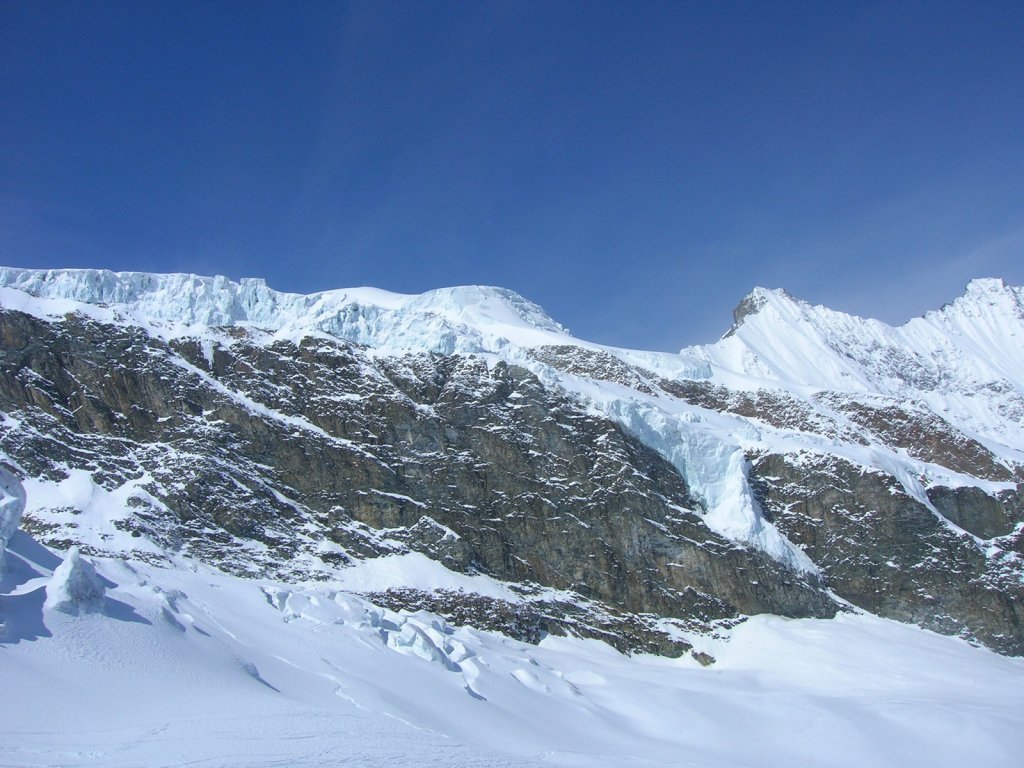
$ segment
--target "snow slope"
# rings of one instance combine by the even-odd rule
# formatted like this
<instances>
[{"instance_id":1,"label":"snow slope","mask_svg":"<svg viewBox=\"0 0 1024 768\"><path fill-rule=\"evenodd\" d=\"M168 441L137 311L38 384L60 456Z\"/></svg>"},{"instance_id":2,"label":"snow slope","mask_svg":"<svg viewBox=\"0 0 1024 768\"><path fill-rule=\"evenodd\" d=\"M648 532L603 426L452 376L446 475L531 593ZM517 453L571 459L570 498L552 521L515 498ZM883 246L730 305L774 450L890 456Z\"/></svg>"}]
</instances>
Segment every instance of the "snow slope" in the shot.
<instances>
[{"instance_id":1,"label":"snow slope","mask_svg":"<svg viewBox=\"0 0 1024 768\"><path fill-rule=\"evenodd\" d=\"M0 766L160 766L164 765L241 766L435 765L442 766L700 766L704 768L792 766L1018 765L1017 737L1024 722L1024 660L999 656L959 641L863 614L826 621L756 617L733 630L731 638L700 641L719 661L705 669L690 658L624 657L599 642L550 637L535 647L485 632L449 627L435 616L384 611L351 594L321 585L295 586L234 578L186 561L169 570L115 560L95 562L108 587L102 612L71 616L44 607L43 594L60 558L20 532L12 542L11 566L0 589L0 613L6 622L0 655L6 701Z\"/></svg>"},{"instance_id":2,"label":"snow slope","mask_svg":"<svg viewBox=\"0 0 1024 768\"><path fill-rule=\"evenodd\" d=\"M737 322L728 334L715 344L686 348L680 354L705 361L711 367L713 381L739 389L779 389L802 395L823 391L884 395L905 400L920 400L947 420L1001 448L1004 455L1019 460L1024 441L1024 289L1005 285L1000 279L971 280L964 295L941 308L895 328L876 320L864 319L800 301L781 290L755 289L737 308Z\"/></svg>"},{"instance_id":3,"label":"snow slope","mask_svg":"<svg viewBox=\"0 0 1024 768\"><path fill-rule=\"evenodd\" d=\"M461 286L434 290L418 295L399 294L373 288L349 288L304 295L273 291L262 279L243 278L238 284L221 276L207 277L185 274L116 273L104 270L37 270L0 267L0 289L0 305L55 316L81 310L95 317L96 307L110 309L102 316L149 329L163 338L202 334L211 327L236 326L265 329L278 338L300 338L306 334L321 333L390 353L419 352L504 354L519 359L518 350L543 345L569 344L596 350L608 350L630 362L670 376L703 377L711 374L706 364L678 355L611 348L577 339L533 302L507 289L483 286Z\"/></svg>"},{"instance_id":4,"label":"snow slope","mask_svg":"<svg viewBox=\"0 0 1024 768\"><path fill-rule=\"evenodd\" d=\"M705 359L724 382L730 374L774 382L777 386L794 385L826 389L898 394L912 388L921 390L969 386L1005 379L1019 387L1024 386L1024 289L1008 286L998 279L975 279L968 284L965 294L943 307L898 327L808 304L781 290L756 289L738 306L738 319L732 330L715 344L686 348L680 352Z\"/></svg>"}]
</instances>

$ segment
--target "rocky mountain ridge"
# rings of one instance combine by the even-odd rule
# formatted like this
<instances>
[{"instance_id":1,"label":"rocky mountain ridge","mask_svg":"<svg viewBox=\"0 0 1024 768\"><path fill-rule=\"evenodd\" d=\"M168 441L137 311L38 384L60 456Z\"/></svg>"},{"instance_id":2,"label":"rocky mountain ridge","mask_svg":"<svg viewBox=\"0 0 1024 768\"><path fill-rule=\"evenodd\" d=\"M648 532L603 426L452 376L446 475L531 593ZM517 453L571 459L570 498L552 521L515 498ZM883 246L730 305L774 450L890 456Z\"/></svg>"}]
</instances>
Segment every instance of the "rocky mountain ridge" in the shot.
<instances>
[{"instance_id":1,"label":"rocky mountain ridge","mask_svg":"<svg viewBox=\"0 0 1024 768\"><path fill-rule=\"evenodd\" d=\"M462 621L534 638L547 631L598 636L624 649L683 653L691 636L755 613L827 617L852 606L971 639L1009 654L1024 654L1020 609L1024 576L1024 371L1022 291L995 281L974 281L963 298L899 329L810 306L781 292L757 290L741 304L734 329L719 342L675 355L616 349L577 340L533 303L503 289L463 287L409 297L363 288L303 296L276 293L260 281L100 272L0 269L0 450L29 493L23 525L51 547L175 565L190 557L254 578L341 581L375 559L427 556L451 571L498 580L507 600L427 587L414 579L360 589L391 606L424 606Z\"/></svg>"}]
</instances>

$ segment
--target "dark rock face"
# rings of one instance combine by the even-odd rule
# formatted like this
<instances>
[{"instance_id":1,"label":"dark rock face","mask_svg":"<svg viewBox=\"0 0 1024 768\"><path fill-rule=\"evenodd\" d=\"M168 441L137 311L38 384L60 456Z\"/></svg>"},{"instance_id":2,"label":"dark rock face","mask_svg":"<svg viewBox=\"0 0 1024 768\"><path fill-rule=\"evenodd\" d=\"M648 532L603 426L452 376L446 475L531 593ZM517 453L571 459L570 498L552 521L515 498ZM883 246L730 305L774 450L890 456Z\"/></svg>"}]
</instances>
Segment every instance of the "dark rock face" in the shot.
<instances>
[{"instance_id":1,"label":"dark rock face","mask_svg":"<svg viewBox=\"0 0 1024 768\"><path fill-rule=\"evenodd\" d=\"M607 353L568 345L550 345L534 348L531 352L536 359L557 369L576 375L598 380L614 382L647 394L653 394L657 387L657 377L653 373L628 364Z\"/></svg>"},{"instance_id":2,"label":"dark rock face","mask_svg":"<svg viewBox=\"0 0 1024 768\"><path fill-rule=\"evenodd\" d=\"M875 403L868 403L835 393L827 393L819 398L869 432L871 443L887 445L907 451L910 455L923 461L934 463L974 477L1003 481L1011 480L1014 475L1012 470L998 461L988 449L933 413L924 404L874 397Z\"/></svg>"},{"instance_id":3,"label":"dark rock face","mask_svg":"<svg viewBox=\"0 0 1024 768\"><path fill-rule=\"evenodd\" d=\"M430 592L411 589L391 589L386 591L366 594L374 603L393 610L425 610L443 617L447 622L459 626L487 627L524 642L538 643L547 635L586 637L603 640L623 652L637 651L675 657L685 654L693 647L684 640L669 635L658 625L664 620L656 615L623 613L573 594L571 600L556 601L533 599L521 603L445 590ZM720 625L727 626L733 622L725 621Z\"/></svg>"},{"instance_id":4,"label":"dark rock face","mask_svg":"<svg viewBox=\"0 0 1024 768\"><path fill-rule=\"evenodd\" d=\"M829 412L812 408L809 404L782 391L735 391L703 381L671 381L663 380L659 383L663 391L685 402L711 410L734 414L762 422L778 429L801 431L856 443L867 444L867 438L847 425L841 423Z\"/></svg>"},{"instance_id":5,"label":"dark rock face","mask_svg":"<svg viewBox=\"0 0 1024 768\"><path fill-rule=\"evenodd\" d=\"M316 338L263 345L238 332L230 346L185 339L170 345L135 331L74 317L50 324L16 312L0 314L0 406L18 421L0 431L0 445L28 474L59 479L70 469L85 469L108 491L131 483L133 511L115 524L124 531L239 573L294 578L322 578L322 566L413 548L454 569L573 592L616 613L647 614L711 623L761 611L794 616L832 616L837 607L815 580L789 572L764 554L738 546L709 530L695 512L685 483L673 467L611 422L590 415L523 369L464 356L418 355L380 359L353 345ZM75 541L73 526L49 529L39 520L35 532L45 541ZM636 647L658 645L646 637Z\"/></svg>"},{"instance_id":6,"label":"dark rock face","mask_svg":"<svg viewBox=\"0 0 1024 768\"><path fill-rule=\"evenodd\" d=\"M748 316L758 313L766 304L767 300L763 294L755 291L743 299L733 310L733 325L725 335L726 338L734 334Z\"/></svg>"},{"instance_id":7,"label":"dark rock face","mask_svg":"<svg viewBox=\"0 0 1024 768\"><path fill-rule=\"evenodd\" d=\"M1022 491L1021 485L1015 492L1005 492L994 497L975 487L948 488L939 486L928 489L929 500L942 515L959 527L982 539L990 539L1010 535L1018 523L1024 522L1024 512L1021 508L1020 502Z\"/></svg>"},{"instance_id":8,"label":"dark rock face","mask_svg":"<svg viewBox=\"0 0 1024 768\"><path fill-rule=\"evenodd\" d=\"M1013 537L993 541L988 553L977 546L970 536L955 531L929 509L905 493L892 477L851 464L836 457L765 455L753 462L752 478L763 507L786 537L801 546L820 567L834 592L855 605L885 617L910 622L947 634L958 634L1009 654L1024 655L1024 629L1021 611L1024 588L1020 562L1013 550L1020 543ZM993 506L1006 509L990 496L986 503L972 493L959 495L944 488L936 497L948 500L947 507L979 529L988 525L1003 530Z\"/></svg>"},{"instance_id":9,"label":"dark rock face","mask_svg":"<svg viewBox=\"0 0 1024 768\"><path fill-rule=\"evenodd\" d=\"M324 579L352 560L417 550L459 572L487 574L520 586L523 604L458 593L393 590L372 596L391 608L430 609L451 619L535 640L547 632L599 637L620 648L678 655L689 648L677 630L712 631L752 613L828 617L843 609L830 592L866 610L976 640L1005 653L1024 654L1021 618L1024 493L1010 491L993 498L975 489L930 488L930 503L965 535L905 492L893 478L825 455L763 455L754 460L750 476L767 516L821 568L822 578L790 571L772 558L711 532L679 471L637 439L520 367L467 355L413 354L395 357L320 335L285 342L253 329L221 328L213 337L162 341L137 328L96 322L74 314L54 323L9 310L0 316L0 448L25 476L61 481L72 473L86 473L103 491L120 493L126 509L85 554L129 556L157 562L179 552L237 574L289 580ZM781 392L736 392L704 382L668 381L602 352L559 346L534 349L535 358L562 371L621 384L649 397L670 397L772 426L853 443L899 446L909 433L930 461L1000 480L1006 471L983 447L945 429L941 420L917 419L913 407L840 401L805 402ZM64 548L81 542L75 510L51 509L26 515L23 526L45 542Z\"/></svg>"}]
</instances>

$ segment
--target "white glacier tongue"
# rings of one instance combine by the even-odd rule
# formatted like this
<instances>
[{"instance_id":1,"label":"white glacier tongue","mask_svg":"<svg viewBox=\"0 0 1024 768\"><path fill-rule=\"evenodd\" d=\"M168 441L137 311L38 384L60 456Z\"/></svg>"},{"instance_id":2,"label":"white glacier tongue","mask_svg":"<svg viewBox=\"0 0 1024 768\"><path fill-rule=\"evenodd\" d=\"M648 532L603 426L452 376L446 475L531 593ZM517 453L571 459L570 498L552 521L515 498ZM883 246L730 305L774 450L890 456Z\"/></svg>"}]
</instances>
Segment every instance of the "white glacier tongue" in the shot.
<instances>
[{"instance_id":1,"label":"white glacier tongue","mask_svg":"<svg viewBox=\"0 0 1024 768\"><path fill-rule=\"evenodd\" d=\"M765 519L748 483L749 463L736 435L728 432L737 425L727 419L725 429L698 419L690 414L672 414L653 403L619 400L608 405L607 414L674 465L686 481L691 493L703 506L703 519L710 529L731 540L759 549L794 570L817 575L819 570L805 553L782 535L774 525ZM740 436L744 441L758 439L756 432L750 425L743 425L748 434Z\"/></svg>"}]
</instances>

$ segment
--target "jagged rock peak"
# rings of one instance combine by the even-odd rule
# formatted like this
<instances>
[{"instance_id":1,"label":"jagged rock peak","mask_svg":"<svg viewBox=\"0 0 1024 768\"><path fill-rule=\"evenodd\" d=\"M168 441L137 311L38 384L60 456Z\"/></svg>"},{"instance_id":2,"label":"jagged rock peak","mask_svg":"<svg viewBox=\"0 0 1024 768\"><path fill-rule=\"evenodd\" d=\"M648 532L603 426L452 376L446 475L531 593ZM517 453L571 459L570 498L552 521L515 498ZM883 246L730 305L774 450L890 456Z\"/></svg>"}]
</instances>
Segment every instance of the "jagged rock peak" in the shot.
<instances>
[{"instance_id":1,"label":"jagged rock peak","mask_svg":"<svg viewBox=\"0 0 1024 768\"><path fill-rule=\"evenodd\" d=\"M1001 292L1006 290L1007 286L1002 278L974 278L967 285L965 291L967 295L973 295L991 293L996 291Z\"/></svg>"},{"instance_id":2,"label":"jagged rock peak","mask_svg":"<svg viewBox=\"0 0 1024 768\"><path fill-rule=\"evenodd\" d=\"M733 311L733 325L723 338L730 336L739 328L747 317L757 314L774 298L783 300L792 303L802 303L783 288L771 289L761 287L756 287L740 301Z\"/></svg>"},{"instance_id":3,"label":"jagged rock peak","mask_svg":"<svg viewBox=\"0 0 1024 768\"><path fill-rule=\"evenodd\" d=\"M947 316L960 313L975 315L979 313L991 313L993 309L997 312L1007 313L1019 318L1024 317L1024 289L1006 284L1002 278L980 278L969 281L962 295L933 312L926 313L925 317L936 316Z\"/></svg>"}]
</instances>

